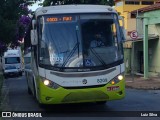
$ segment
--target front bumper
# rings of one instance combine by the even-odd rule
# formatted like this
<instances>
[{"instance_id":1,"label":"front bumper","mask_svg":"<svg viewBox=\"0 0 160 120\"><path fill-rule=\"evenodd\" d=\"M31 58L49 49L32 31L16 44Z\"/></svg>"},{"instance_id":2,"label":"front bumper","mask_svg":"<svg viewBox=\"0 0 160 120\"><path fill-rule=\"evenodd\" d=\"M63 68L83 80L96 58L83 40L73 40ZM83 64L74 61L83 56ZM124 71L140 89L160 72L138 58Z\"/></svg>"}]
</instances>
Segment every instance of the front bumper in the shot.
<instances>
[{"instance_id":1,"label":"front bumper","mask_svg":"<svg viewBox=\"0 0 160 120\"><path fill-rule=\"evenodd\" d=\"M4 75L15 75L19 74L19 72L4 72Z\"/></svg>"},{"instance_id":2,"label":"front bumper","mask_svg":"<svg viewBox=\"0 0 160 120\"><path fill-rule=\"evenodd\" d=\"M5 77L6 76L11 76L18 75L23 72L21 71L11 71L9 72L4 72Z\"/></svg>"},{"instance_id":3,"label":"front bumper","mask_svg":"<svg viewBox=\"0 0 160 120\"><path fill-rule=\"evenodd\" d=\"M105 101L116 100L121 99L125 97L125 81L123 80L118 83L114 85L109 84L109 83L105 85L100 87L88 88L86 88L88 87L79 89L77 88L73 89L73 88L71 89L60 87L57 89L56 90L48 87L43 84L44 83L40 81L39 84L39 86L37 90L39 103L46 104L57 104L70 103L74 103L91 102ZM117 89L109 89L107 88L111 88L114 87Z\"/></svg>"}]
</instances>

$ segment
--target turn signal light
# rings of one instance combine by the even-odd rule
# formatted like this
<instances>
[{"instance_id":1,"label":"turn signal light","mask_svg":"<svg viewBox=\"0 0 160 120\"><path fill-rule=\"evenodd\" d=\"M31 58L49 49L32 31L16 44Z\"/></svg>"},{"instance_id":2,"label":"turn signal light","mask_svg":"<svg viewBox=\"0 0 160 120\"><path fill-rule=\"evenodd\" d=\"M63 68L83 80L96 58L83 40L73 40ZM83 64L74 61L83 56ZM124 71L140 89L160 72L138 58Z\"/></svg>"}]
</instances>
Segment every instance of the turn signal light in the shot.
<instances>
[{"instance_id":1,"label":"turn signal light","mask_svg":"<svg viewBox=\"0 0 160 120\"><path fill-rule=\"evenodd\" d=\"M111 81L111 84L114 85L116 83L113 81Z\"/></svg>"}]
</instances>

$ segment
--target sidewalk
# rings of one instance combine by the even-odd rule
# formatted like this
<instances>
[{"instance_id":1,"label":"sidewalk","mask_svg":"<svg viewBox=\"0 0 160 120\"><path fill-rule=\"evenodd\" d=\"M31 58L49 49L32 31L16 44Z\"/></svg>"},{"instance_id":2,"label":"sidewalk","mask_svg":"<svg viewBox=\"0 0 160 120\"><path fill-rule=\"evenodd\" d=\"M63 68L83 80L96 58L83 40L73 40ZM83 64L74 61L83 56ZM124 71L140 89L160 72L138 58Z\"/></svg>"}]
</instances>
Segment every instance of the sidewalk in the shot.
<instances>
[{"instance_id":1,"label":"sidewalk","mask_svg":"<svg viewBox=\"0 0 160 120\"><path fill-rule=\"evenodd\" d=\"M134 80L133 77L131 75L127 75L125 76L126 78L125 77L126 83L126 88L142 89L147 90L160 90L160 78L158 77L154 77L146 79L143 78L143 76L140 76L134 75Z\"/></svg>"}]
</instances>

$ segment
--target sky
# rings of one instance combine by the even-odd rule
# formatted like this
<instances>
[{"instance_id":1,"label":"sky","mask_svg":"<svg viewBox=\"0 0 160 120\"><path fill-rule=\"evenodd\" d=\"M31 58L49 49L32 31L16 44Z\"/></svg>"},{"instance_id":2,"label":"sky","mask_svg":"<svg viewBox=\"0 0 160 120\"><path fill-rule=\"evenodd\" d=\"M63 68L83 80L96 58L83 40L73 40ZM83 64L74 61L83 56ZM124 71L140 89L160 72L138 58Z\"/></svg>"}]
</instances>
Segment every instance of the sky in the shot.
<instances>
[{"instance_id":1,"label":"sky","mask_svg":"<svg viewBox=\"0 0 160 120\"><path fill-rule=\"evenodd\" d=\"M32 6L29 6L27 7L33 11L35 11L38 7L42 7L37 5L40 3L44 3L42 2L45 0L41 0L41 2L39 2L39 1L33 4Z\"/></svg>"}]
</instances>

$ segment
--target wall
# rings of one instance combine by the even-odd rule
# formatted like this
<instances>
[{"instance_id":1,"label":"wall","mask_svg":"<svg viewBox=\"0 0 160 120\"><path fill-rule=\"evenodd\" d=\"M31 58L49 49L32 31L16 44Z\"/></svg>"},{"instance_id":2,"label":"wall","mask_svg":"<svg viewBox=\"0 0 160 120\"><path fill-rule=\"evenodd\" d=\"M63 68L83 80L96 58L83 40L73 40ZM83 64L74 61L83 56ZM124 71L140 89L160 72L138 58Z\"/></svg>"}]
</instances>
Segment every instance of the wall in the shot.
<instances>
[{"instance_id":1,"label":"wall","mask_svg":"<svg viewBox=\"0 0 160 120\"><path fill-rule=\"evenodd\" d=\"M152 59L151 63L149 63L150 71L151 72L156 74L160 76L160 41L158 38L157 42L156 40L154 44L152 41L149 45L149 60ZM160 24L156 24L158 25L154 25L156 29L155 30L155 31L159 29L160 29ZM153 47L151 50L150 45L153 45ZM159 34L160 37L160 30L158 34ZM150 28L149 31L152 31Z\"/></svg>"},{"instance_id":2,"label":"wall","mask_svg":"<svg viewBox=\"0 0 160 120\"><path fill-rule=\"evenodd\" d=\"M150 39L149 44L149 51L148 49L149 53L148 52L149 56L148 55L149 59L148 57L149 63L149 71L151 76L157 75L156 76L159 74L160 76L160 65L159 60L160 62L160 56L159 58L160 51L158 51L159 46L160 44L159 45L159 40L157 40L151 41Z\"/></svg>"},{"instance_id":3,"label":"wall","mask_svg":"<svg viewBox=\"0 0 160 120\"><path fill-rule=\"evenodd\" d=\"M123 12L130 12L144 7L147 7L149 5L124 5L123 10Z\"/></svg>"},{"instance_id":4,"label":"wall","mask_svg":"<svg viewBox=\"0 0 160 120\"><path fill-rule=\"evenodd\" d=\"M153 76L157 76L160 72L160 64L159 62L160 58L158 54L160 54L160 53L157 49L159 48L159 40L155 39L151 39L153 40L149 40L149 51L148 55L149 59L148 57L149 67L149 72L150 74L148 75ZM140 72L140 65L141 67L140 61L140 57L139 55L140 51L143 52L143 42L135 42L135 47L134 62L134 66L135 66L134 68L136 72Z\"/></svg>"},{"instance_id":5,"label":"wall","mask_svg":"<svg viewBox=\"0 0 160 120\"><path fill-rule=\"evenodd\" d=\"M152 61L149 64L150 70L149 68L151 75L156 75L160 76L160 61L159 63L160 59L160 42L159 38L156 42L155 45L152 44L155 44L154 43L149 43L149 54L152 53L152 56L149 57L150 60L152 57ZM155 10L153 11L149 11L144 13L144 17L147 19L147 23L145 24L148 24L149 28L149 35L150 33L154 34L158 34L160 37L160 10ZM150 48L150 44L151 45L153 45L153 46L153 49Z\"/></svg>"},{"instance_id":6,"label":"wall","mask_svg":"<svg viewBox=\"0 0 160 120\"><path fill-rule=\"evenodd\" d=\"M125 74L129 74L131 71L131 49L129 48L124 48L124 56L125 70Z\"/></svg>"},{"instance_id":7,"label":"wall","mask_svg":"<svg viewBox=\"0 0 160 120\"><path fill-rule=\"evenodd\" d=\"M136 19L128 18L127 23L127 33L129 33L134 30L136 30L137 25L136 24ZM131 39L130 34L128 34L127 37L127 39Z\"/></svg>"},{"instance_id":8,"label":"wall","mask_svg":"<svg viewBox=\"0 0 160 120\"><path fill-rule=\"evenodd\" d=\"M141 41L136 41L138 42L134 42L134 54L132 59L134 63L133 62L134 66L134 71L137 72L135 73L140 72L140 61L138 60L140 60L139 56L139 52L142 51L143 53L143 42Z\"/></svg>"},{"instance_id":9,"label":"wall","mask_svg":"<svg viewBox=\"0 0 160 120\"><path fill-rule=\"evenodd\" d=\"M131 11L132 11L145 7L150 6L148 5L130 5L126 4L128 5L125 4L125 0L120 0L117 2L122 1L124 1L122 2L124 3L119 6L115 6L116 11L120 13L121 14L119 15L124 17L125 25L124 26L127 31L135 30L136 26L136 21L135 17L134 19L130 17L130 15ZM155 0L148 0L151 1L157 1ZM138 0L141 1L143 0Z\"/></svg>"}]
</instances>

